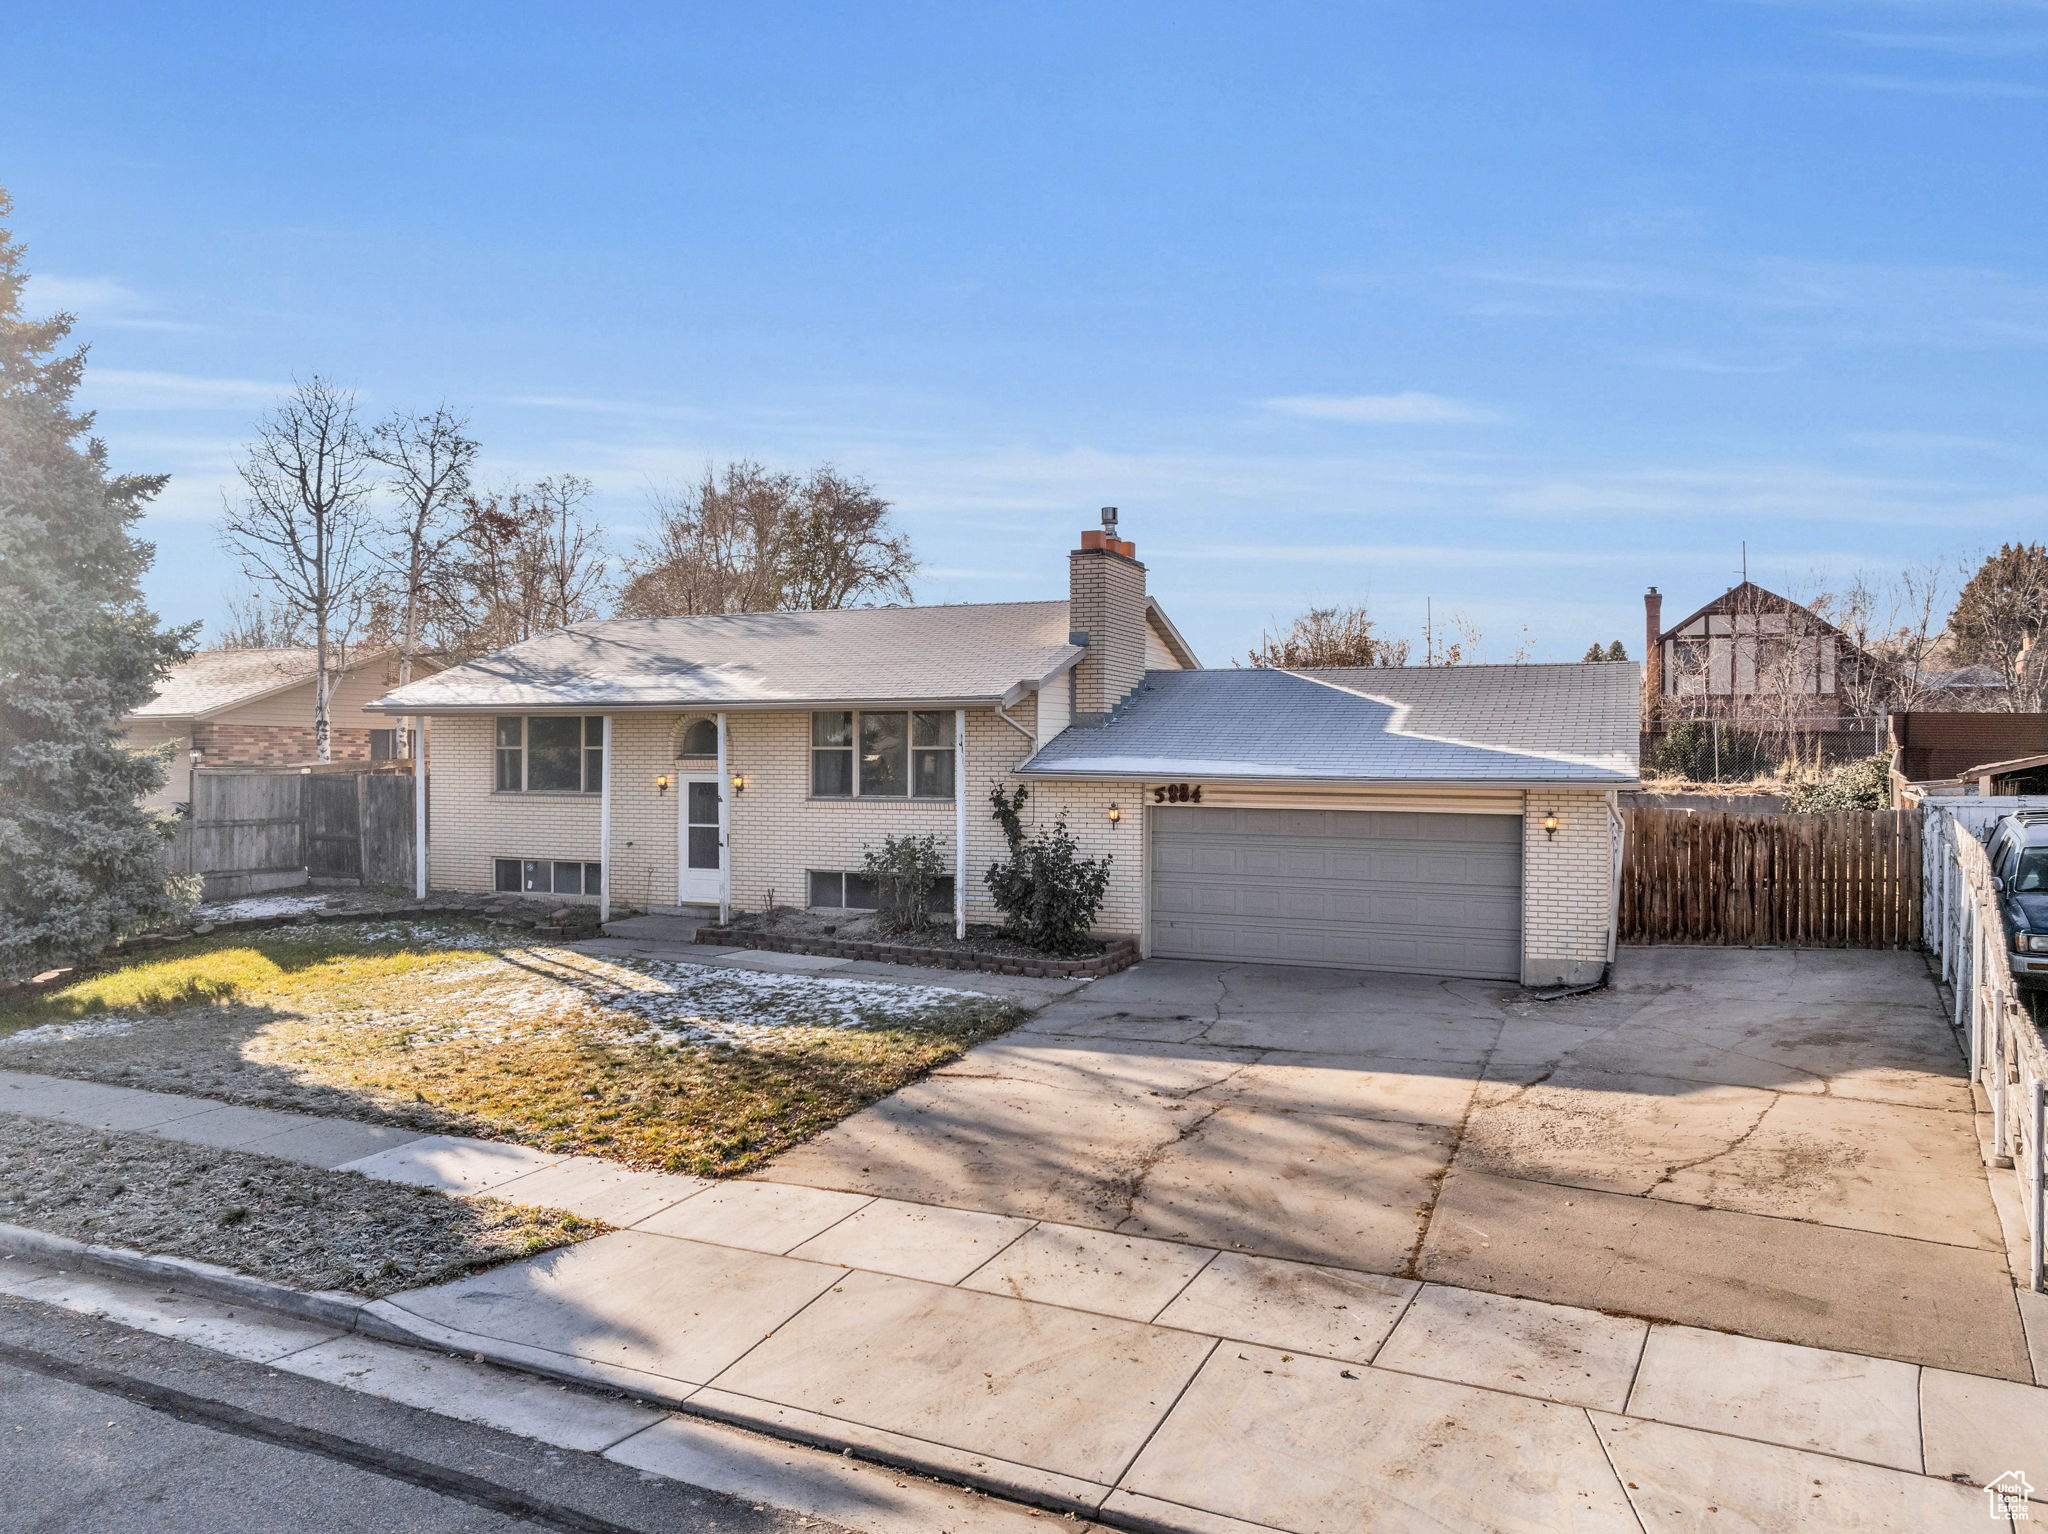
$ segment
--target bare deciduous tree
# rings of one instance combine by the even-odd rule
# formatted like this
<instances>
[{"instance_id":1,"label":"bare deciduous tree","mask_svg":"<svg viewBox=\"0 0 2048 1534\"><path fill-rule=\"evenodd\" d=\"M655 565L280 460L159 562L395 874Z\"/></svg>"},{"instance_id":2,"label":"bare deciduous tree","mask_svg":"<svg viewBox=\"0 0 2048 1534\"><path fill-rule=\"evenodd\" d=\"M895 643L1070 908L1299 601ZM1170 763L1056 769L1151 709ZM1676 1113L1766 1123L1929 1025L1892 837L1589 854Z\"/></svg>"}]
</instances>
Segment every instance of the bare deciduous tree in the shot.
<instances>
[{"instance_id":1,"label":"bare deciduous tree","mask_svg":"<svg viewBox=\"0 0 2048 1534\"><path fill-rule=\"evenodd\" d=\"M316 653L314 733L317 761L331 760L329 705L336 679L344 665L372 568L367 545L374 531L368 508L366 438L356 418L354 395L317 375L297 384L291 396L259 422L255 438L237 469L247 493L226 506L221 537L250 579L270 589L273 601L309 625Z\"/></svg>"},{"instance_id":2,"label":"bare deciduous tree","mask_svg":"<svg viewBox=\"0 0 2048 1534\"><path fill-rule=\"evenodd\" d=\"M1409 640L1386 638L1375 633L1375 623L1364 606L1311 608L1297 617L1279 634L1268 630L1240 664L1261 669L1300 669L1330 667L1399 667L1407 664L1411 649Z\"/></svg>"},{"instance_id":3,"label":"bare deciduous tree","mask_svg":"<svg viewBox=\"0 0 2048 1534\"><path fill-rule=\"evenodd\" d=\"M297 647L304 643L303 624L299 615L287 606L267 600L259 591L251 590L228 600L226 621L219 626L216 649L255 649Z\"/></svg>"},{"instance_id":4,"label":"bare deciduous tree","mask_svg":"<svg viewBox=\"0 0 2048 1534\"><path fill-rule=\"evenodd\" d=\"M369 457L388 471L391 503L382 528L383 539L378 554L385 573L386 599L392 609L399 686L409 682L426 639L435 601L445 596L451 583L450 553L465 531L464 505L480 444L467 434L468 419L444 404L422 414L393 413L373 429L366 450ZM411 755L405 718L394 719L396 755Z\"/></svg>"},{"instance_id":5,"label":"bare deciduous tree","mask_svg":"<svg viewBox=\"0 0 2048 1534\"><path fill-rule=\"evenodd\" d=\"M909 579L918 566L906 539L890 531L889 504L866 482L825 465L800 476L740 460L707 472L697 485L655 498L656 526L627 560L628 577L620 593L620 613L640 617L756 611L834 609L909 598Z\"/></svg>"},{"instance_id":6,"label":"bare deciduous tree","mask_svg":"<svg viewBox=\"0 0 2048 1534\"><path fill-rule=\"evenodd\" d=\"M482 654L596 617L605 588L606 556L599 531L584 509L591 485L575 475L540 480L532 486L463 500L461 531L448 552L448 586L436 605L439 632L446 648L462 657Z\"/></svg>"}]
</instances>

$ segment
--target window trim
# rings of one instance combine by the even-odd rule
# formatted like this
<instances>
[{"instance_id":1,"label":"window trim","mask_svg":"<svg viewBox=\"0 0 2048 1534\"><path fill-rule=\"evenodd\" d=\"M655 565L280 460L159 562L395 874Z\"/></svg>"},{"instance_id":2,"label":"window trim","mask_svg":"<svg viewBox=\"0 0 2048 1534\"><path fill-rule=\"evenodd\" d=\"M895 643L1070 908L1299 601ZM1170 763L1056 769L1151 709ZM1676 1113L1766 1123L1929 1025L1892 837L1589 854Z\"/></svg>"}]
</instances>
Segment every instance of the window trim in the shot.
<instances>
[{"instance_id":1,"label":"window trim","mask_svg":"<svg viewBox=\"0 0 2048 1534\"><path fill-rule=\"evenodd\" d=\"M920 757L943 761L943 775L950 780L957 779L958 723L954 710L896 708L812 710L809 740L808 800L830 803L863 802L881 804L951 804L958 795L958 782L950 781L944 794L915 793ZM864 791L862 764L863 719L868 716L895 715L903 720L903 791L899 793L872 793ZM851 792L839 794L818 792L818 757L827 754L847 758ZM844 745L818 745L818 719L827 716L844 716L848 721L848 743ZM924 746L916 745L919 715L938 722L938 733L956 737L942 745Z\"/></svg>"},{"instance_id":2,"label":"window trim","mask_svg":"<svg viewBox=\"0 0 2048 1534\"><path fill-rule=\"evenodd\" d=\"M603 864L599 861L581 858L516 857L493 855L493 880L494 894L546 895L552 898L575 898L598 899L603 892L604 880ZM563 865L572 865L578 868L582 887L575 891L558 891L554 888L556 868ZM545 888L534 888L527 882L529 868L547 869L547 884ZM514 868L514 884L509 889L503 884L507 864ZM591 888L592 870L597 872L597 888Z\"/></svg>"},{"instance_id":3,"label":"window trim","mask_svg":"<svg viewBox=\"0 0 2048 1534\"><path fill-rule=\"evenodd\" d=\"M493 715L493 795L592 799L602 796L605 770L604 715L571 714L521 715ZM572 789L538 789L529 787L532 753L530 726L534 719L576 719L582 722L578 756L579 778L584 786ZM508 756L516 762L519 787L511 788L504 786ZM505 724L517 721L518 744L505 744Z\"/></svg>"}]
</instances>

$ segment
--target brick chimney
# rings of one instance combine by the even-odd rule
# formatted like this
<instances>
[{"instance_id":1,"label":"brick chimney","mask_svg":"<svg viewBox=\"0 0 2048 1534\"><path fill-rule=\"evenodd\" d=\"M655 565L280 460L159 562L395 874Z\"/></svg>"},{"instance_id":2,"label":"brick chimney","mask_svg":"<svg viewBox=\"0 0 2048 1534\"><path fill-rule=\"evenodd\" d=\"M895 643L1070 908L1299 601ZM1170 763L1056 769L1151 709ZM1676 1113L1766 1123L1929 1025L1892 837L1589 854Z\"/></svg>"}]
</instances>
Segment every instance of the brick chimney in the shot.
<instances>
[{"instance_id":1,"label":"brick chimney","mask_svg":"<svg viewBox=\"0 0 2048 1534\"><path fill-rule=\"evenodd\" d=\"M1070 553L1070 626L1087 651L1074 670L1074 724L1099 723L1143 681L1146 651L1146 567L1135 559L1135 545L1117 538L1117 508L1102 509L1102 529L1082 532L1079 547Z\"/></svg>"},{"instance_id":2,"label":"brick chimney","mask_svg":"<svg viewBox=\"0 0 2048 1534\"><path fill-rule=\"evenodd\" d=\"M1643 684L1644 693L1643 714L1646 727L1654 720L1659 710L1663 688L1663 657L1662 644L1663 626L1661 620L1662 596L1654 585L1644 594L1645 638Z\"/></svg>"}]
</instances>

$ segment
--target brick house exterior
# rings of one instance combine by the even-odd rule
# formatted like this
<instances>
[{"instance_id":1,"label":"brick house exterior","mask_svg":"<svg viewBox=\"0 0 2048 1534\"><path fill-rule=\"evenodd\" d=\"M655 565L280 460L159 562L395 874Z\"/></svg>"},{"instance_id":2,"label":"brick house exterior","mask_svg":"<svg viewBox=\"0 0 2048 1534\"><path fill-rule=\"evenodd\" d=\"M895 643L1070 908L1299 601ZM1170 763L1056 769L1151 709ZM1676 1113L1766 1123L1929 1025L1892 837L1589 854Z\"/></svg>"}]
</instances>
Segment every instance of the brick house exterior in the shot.
<instances>
[{"instance_id":1,"label":"brick house exterior","mask_svg":"<svg viewBox=\"0 0 2048 1534\"><path fill-rule=\"evenodd\" d=\"M814 878L859 872L863 851L888 834L929 833L948 851L969 923L999 921L981 877L1005 850L988 802L992 788L1028 785L1027 821L1063 818L1085 855L1112 859L1098 930L1160 950L1162 896L1148 809L1205 784L1211 802L1279 811L1347 809L1403 818L1404 835L1464 812L1513 817L1514 833L1501 851L1517 868L1516 977L1545 984L1596 977L1610 957L1616 860L1615 788L1634 784L1635 666L1419 669L1356 674L1203 672L1149 592L1133 545L1091 530L1069 557L1066 602L606 622L581 626L406 688L373 707L428 720L429 875L432 887L485 893L515 874L561 899L656 910L719 902L738 912L813 904ZM1475 775L1470 782L1259 780L1191 755L1119 770L1060 766L1057 755L1115 743L1175 678L1293 688L1358 716L1357 732L1411 753L1419 740L1444 773ZM821 792L815 755L841 715L864 711L965 722L953 755L953 792L931 796ZM1434 741L1381 725L1391 707L1430 723L1476 687L1485 717L1517 713L1517 684L1548 689L1528 699L1524 732L1499 749ZM597 792L532 789L533 720L553 719L548 738L610 742ZM690 888L689 790L712 790L724 823L700 827L720 850L716 884ZM1555 717L1598 709L1605 732L1593 746L1557 745ZM1534 787L1521 780L1555 770L1572 779Z\"/></svg>"},{"instance_id":2,"label":"brick house exterior","mask_svg":"<svg viewBox=\"0 0 2048 1534\"><path fill-rule=\"evenodd\" d=\"M205 651L171 670L152 701L126 719L126 740L133 748L171 747L166 786L145 803L161 809L190 800L194 750L202 768L289 767L315 763L315 651L310 647ZM388 692L398 679L395 654L381 649L353 659L342 672L329 703L330 760L367 763L390 752L392 721L365 715L364 707Z\"/></svg>"}]
</instances>

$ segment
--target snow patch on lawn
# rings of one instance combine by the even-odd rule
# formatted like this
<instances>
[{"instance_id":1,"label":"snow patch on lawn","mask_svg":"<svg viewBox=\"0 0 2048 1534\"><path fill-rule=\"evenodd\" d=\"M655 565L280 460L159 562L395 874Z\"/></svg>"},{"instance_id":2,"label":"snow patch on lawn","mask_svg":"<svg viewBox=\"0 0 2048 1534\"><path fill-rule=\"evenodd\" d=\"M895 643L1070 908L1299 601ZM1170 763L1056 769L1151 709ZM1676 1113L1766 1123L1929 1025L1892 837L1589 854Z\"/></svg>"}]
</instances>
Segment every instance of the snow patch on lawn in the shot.
<instances>
[{"instance_id":1,"label":"snow patch on lawn","mask_svg":"<svg viewBox=\"0 0 2048 1534\"><path fill-rule=\"evenodd\" d=\"M110 1020L51 1023L22 1031L0 1040L0 1047L30 1044L61 1043L100 1037L116 1036L128 1033L138 1025L140 1019L108 1019Z\"/></svg>"},{"instance_id":2,"label":"snow patch on lawn","mask_svg":"<svg viewBox=\"0 0 2048 1534\"><path fill-rule=\"evenodd\" d=\"M305 914L325 909L333 897L326 895L265 895L200 905L195 913L201 920L214 921L257 919Z\"/></svg>"},{"instance_id":3,"label":"snow patch on lawn","mask_svg":"<svg viewBox=\"0 0 2048 1534\"><path fill-rule=\"evenodd\" d=\"M965 1002L986 1001L979 993L931 985L905 986L862 980L768 973L644 958L612 960L550 948L521 949L516 967L492 961L418 977L419 1009L380 1018L412 1024L412 1048L539 1038L597 1027L617 1034L623 1042L663 1045L736 1044L788 1027L851 1028L918 1024Z\"/></svg>"}]
</instances>

